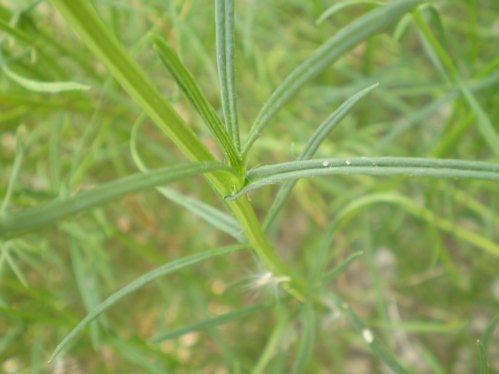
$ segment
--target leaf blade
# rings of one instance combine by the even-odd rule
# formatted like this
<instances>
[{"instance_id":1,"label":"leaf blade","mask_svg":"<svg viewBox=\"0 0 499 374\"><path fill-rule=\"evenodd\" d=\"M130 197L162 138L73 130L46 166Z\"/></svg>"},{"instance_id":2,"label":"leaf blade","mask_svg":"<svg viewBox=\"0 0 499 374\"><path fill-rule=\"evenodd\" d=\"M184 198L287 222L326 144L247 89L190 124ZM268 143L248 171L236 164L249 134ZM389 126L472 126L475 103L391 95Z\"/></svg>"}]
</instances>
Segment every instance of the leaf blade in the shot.
<instances>
[{"instance_id":1,"label":"leaf blade","mask_svg":"<svg viewBox=\"0 0 499 374\"><path fill-rule=\"evenodd\" d=\"M133 192L137 192L157 185L175 181L182 178L219 170L227 169L227 167L217 162L206 162L191 164L181 164L176 166L158 169L150 172L137 174L104 184L92 190L83 192L68 199L58 200L19 212L0 217L0 236L11 237L48 225L73 214Z\"/></svg>"},{"instance_id":2,"label":"leaf blade","mask_svg":"<svg viewBox=\"0 0 499 374\"><path fill-rule=\"evenodd\" d=\"M239 130L237 112L237 100L235 84L234 51L234 0L216 0L216 11L215 15L216 21L216 38L217 60L221 93L222 107L227 128L238 150L240 149Z\"/></svg>"},{"instance_id":3,"label":"leaf blade","mask_svg":"<svg viewBox=\"0 0 499 374\"><path fill-rule=\"evenodd\" d=\"M330 158L288 162L254 168L247 173L247 185L237 193L225 198L230 200L238 197L250 190L271 184L279 183L283 181L316 176L345 174L352 175L402 176L422 176L439 178L456 178L479 179L495 181L499 181L499 165L494 163L461 160L443 159L410 158L402 157L381 157L377 158L367 157L359 158Z\"/></svg>"},{"instance_id":4,"label":"leaf blade","mask_svg":"<svg viewBox=\"0 0 499 374\"><path fill-rule=\"evenodd\" d=\"M384 348L372 334L371 330L366 327L364 323L342 298L338 295L333 295L333 300L336 306L347 319L357 332L361 335L362 339L368 346L374 355L384 362L397 374L407 374L408 372L397 360L391 353Z\"/></svg>"},{"instance_id":5,"label":"leaf blade","mask_svg":"<svg viewBox=\"0 0 499 374\"><path fill-rule=\"evenodd\" d=\"M345 27L325 43L311 56L291 72L265 103L259 113L253 125L243 150L243 157L247 154L253 143L270 120L294 95L307 81L313 78L333 62L356 45L379 32L394 22L402 15L422 2L418 0L408 0L404 1L394 1L387 5L376 9Z\"/></svg>"},{"instance_id":6,"label":"leaf blade","mask_svg":"<svg viewBox=\"0 0 499 374\"><path fill-rule=\"evenodd\" d=\"M248 247L245 245L234 245L215 249L179 259L175 260L153 270L141 276L111 295L96 307L68 333L58 345L51 356L50 361L53 361L70 341L83 329L91 322L108 309L125 297L156 279L163 276L195 264L204 260L238 251Z\"/></svg>"},{"instance_id":7,"label":"leaf blade","mask_svg":"<svg viewBox=\"0 0 499 374\"><path fill-rule=\"evenodd\" d=\"M262 303L260 304L251 305L232 312L224 313L224 314L198 321L190 325L182 327L156 337L151 340L156 344L165 340L174 339L183 335L191 332L204 330L216 326L227 323L240 318L271 308L277 304L275 303Z\"/></svg>"},{"instance_id":8,"label":"leaf blade","mask_svg":"<svg viewBox=\"0 0 499 374\"><path fill-rule=\"evenodd\" d=\"M153 39L154 46L158 55L163 63L194 107L200 115L206 125L215 137L220 145L222 150L232 166L240 169L241 163L238 153L230 136L214 109L209 103L191 74L172 48L167 43L164 39L156 36Z\"/></svg>"},{"instance_id":9,"label":"leaf blade","mask_svg":"<svg viewBox=\"0 0 499 374\"><path fill-rule=\"evenodd\" d=\"M307 142L302 152L296 160L306 160L312 157L329 134L339 125L341 121L353 108L359 101L377 87L379 83L376 83L360 91L341 104L339 108L332 113L316 130L312 136ZM288 181L281 186L275 197L273 202L266 215L263 227L267 228L270 226L280 210L289 196L297 181Z\"/></svg>"}]
</instances>

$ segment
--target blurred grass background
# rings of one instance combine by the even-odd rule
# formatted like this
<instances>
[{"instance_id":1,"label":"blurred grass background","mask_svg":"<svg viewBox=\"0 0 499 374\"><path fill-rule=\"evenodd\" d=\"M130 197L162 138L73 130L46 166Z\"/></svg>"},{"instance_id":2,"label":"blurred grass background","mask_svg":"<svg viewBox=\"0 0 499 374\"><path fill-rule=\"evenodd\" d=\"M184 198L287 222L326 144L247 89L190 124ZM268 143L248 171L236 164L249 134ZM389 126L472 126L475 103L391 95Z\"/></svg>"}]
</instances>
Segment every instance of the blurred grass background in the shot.
<instances>
[{"instance_id":1,"label":"blurred grass background","mask_svg":"<svg viewBox=\"0 0 499 374\"><path fill-rule=\"evenodd\" d=\"M27 236L1 242L0 272L0 370L6 373L169 373L249 373L259 360L271 335L278 341L265 372L286 372L297 352L301 327L295 303L283 304L224 325L154 344L147 343L151 338L194 322L274 297L251 289L251 282L263 271L250 253L238 253L208 261L165 278L127 298L81 335L68 353L50 366L47 359L61 338L104 297L148 270L174 259L229 243L233 240L151 190L124 198ZM360 249L365 254L329 286L332 291L339 292L392 351L415 372L475 373L478 358L475 343L499 308L499 258L483 250L484 241L497 248L499 236L499 190L493 182L445 181L416 178L383 178L336 176L300 181L293 196L280 215L271 236L282 258L306 274L314 268L323 236L335 224L334 239L326 262L332 267ZM4 196L13 167L16 151L16 130L24 146L24 156L8 210L20 210L137 172L129 151L130 131L141 112L72 33L48 1L2 1L0 19L27 37L25 41L0 29L1 54L15 73L39 81L71 80L90 85L93 89L76 93L44 94L32 92L0 74L0 189ZM452 82L446 80L414 25L410 21L406 29L389 30L354 49L311 83L277 116L251 151L250 166L294 159L319 123L352 94L377 81L381 85L353 111L318 152L318 157L393 156L432 157L498 161L477 129L477 119ZM346 8L320 23L315 22L333 2L324 0L236 1L236 78L243 140L260 107L285 76L341 27L373 7L369 4ZM214 9L211 1L198 0L94 1L103 19L212 150L217 147L152 50L149 35L158 32L173 44L215 108L220 108L215 49ZM498 123L499 10L495 0L438 1L425 17L494 125ZM371 373L385 371L345 321L324 314L318 321L313 354L306 372ZM181 158L173 145L147 120L139 135L140 152L151 168L175 164ZM180 192L223 207L198 178L174 185ZM273 186L251 193L252 202L263 216L273 197ZM499 341L496 333L489 347L490 370L499 370Z\"/></svg>"}]
</instances>

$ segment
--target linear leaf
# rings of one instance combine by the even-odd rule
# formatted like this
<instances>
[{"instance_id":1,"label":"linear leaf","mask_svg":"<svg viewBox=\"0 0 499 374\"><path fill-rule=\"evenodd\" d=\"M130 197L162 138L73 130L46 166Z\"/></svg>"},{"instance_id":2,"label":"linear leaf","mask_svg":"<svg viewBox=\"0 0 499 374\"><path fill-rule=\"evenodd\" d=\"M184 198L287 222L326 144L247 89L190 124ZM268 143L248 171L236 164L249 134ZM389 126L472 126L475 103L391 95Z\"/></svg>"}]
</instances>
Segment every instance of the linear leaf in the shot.
<instances>
[{"instance_id":1,"label":"linear leaf","mask_svg":"<svg viewBox=\"0 0 499 374\"><path fill-rule=\"evenodd\" d=\"M360 100L378 86L378 83L377 83L366 88L349 98L320 125L306 144L301 154L299 155L298 160L306 160L311 158L316 152L320 145L337 126L341 121L353 108ZM268 228L271 224L289 196L297 181L288 181L283 184L276 195L272 204L267 213L263 226L264 228Z\"/></svg>"},{"instance_id":2,"label":"linear leaf","mask_svg":"<svg viewBox=\"0 0 499 374\"><path fill-rule=\"evenodd\" d=\"M151 118L160 129L193 161L207 161L215 159L196 135L187 125L162 94L146 75L137 62L133 60L99 17L95 9L88 0L51 0L67 21L82 39L85 44L104 64L112 75ZM211 181L221 188L220 181L214 179Z\"/></svg>"},{"instance_id":3,"label":"linear leaf","mask_svg":"<svg viewBox=\"0 0 499 374\"><path fill-rule=\"evenodd\" d=\"M373 335L372 331L367 328L363 322L342 298L338 295L333 295L333 300L336 306L339 310L349 321L361 336L363 341L367 344L375 356L384 362L397 374L405 374L409 372L402 367L395 357L381 345Z\"/></svg>"},{"instance_id":4,"label":"linear leaf","mask_svg":"<svg viewBox=\"0 0 499 374\"><path fill-rule=\"evenodd\" d=\"M160 277L177 271L186 267L211 258L224 255L245 249L246 245L239 244L210 250L170 262L143 275L133 281L110 296L96 307L70 331L58 345L52 354L50 361L54 360L57 356L72 339L91 322L122 299Z\"/></svg>"},{"instance_id":5,"label":"linear leaf","mask_svg":"<svg viewBox=\"0 0 499 374\"><path fill-rule=\"evenodd\" d=\"M243 231L238 222L232 216L201 201L197 200L176 192L172 189L167 187L156 187L157 191L170 200L179 205L187 209L215 227L237 239L238 241L243 242L245 239ZM130 139L130 151L134 162L141 172L150 171L141 157L138 147L138 138L139 132L145 118L143 114L138 119L132 128Z\"/></svg>"},{"instance_id":6,"label":"linear leaf","mask_svg":"<svg viewBox=\"0 0 499 374\"><path fill-rule=\"evenodd\" d=\"M286 311L278 310L279 313L277 317L275 322L272 327L272 332L271 332L263 349L258 360L255 364L251 371L251 374L260 374L265 372L267 366L275 355L279 354L280 346L285 338L290 317Z\"/></svg>"},{"instance_id":7,"label":"linear leaf","mask_svg":"<svg viewBox=\"0 0 499 374\"><path fill-rule=\"evenodd\" d=\"M182 327L161 335L152 339L153 342L158 343L165 340L174 339L191 332L204 330L239 319L252 314L274 307L277 303L262 303L260 304L252 305L227 313L199 321L187 326Z\"/></svg>"},{"instance_id":8,"label":"linear leaf","mask_svg":"<svg viewBox=\"0 0 499 374\"><path fill-rule=\"evenodd\" d=\"M18 178L20 169L23 161L24 153L24 145L22 141L21 131L22 127L18 127L16 134L16 148L14 161L5 194L0 205L0 219L5 213L13 192L15 184Z\"/></svg>"},{"instance_id":9,"label":"linear leaf","mask_svg":"<svg viewBox=\"0 0 499 374\"><path fill-rule=\"evenodd\" d=\"M216 0L216 37L217 61L221 91L222 106L226 125L229 133L232 137L237 148L240 149L239 131L237 113L237 98L235 85L234 50L234 0Z\"/></svg>"},{"instance_id":10,"label":"linear leaf","mask_svg":"<svg viewBox=\"0 0 499 374\"><path fill-rule=\"evenodd\" d=\"M403 122L399 124L384 136L376 147L376 150L384 149L385 147L393 142L405 132L412 128L416 124L421 123L422 120L454 100L458 99L463 93L460 89L449 92L447 95L440 99L435 99L428 105L418 109L418 110L403 120ZM484 89L492 87L497 85L499 81L499 74L493 74L481 80L471 83L465 83L470 92L477 92Z\"/></svg>"},{"instance_id":11,"label":"linear leaf","mask_svg":"<svg viewBox=\"0 0 499 374\"><path fill-rule=\"evenodd\" d=\"M359 43L380 32L395 22L404 14L419 4L420 0L405 0L401 1L393 1L385 6L378 8L353 22L338 32L318 49L315 53L296 68L271 95L258 114L243 150L244 157L263 129L277 112L284 106L305 83L317 75L333 62Z\"/></svg>"},{"instance_id":12,"label":"linear leaf","mask_svg":"<svg viewBox=\"0 0 499 374\"><path fill-rule=\"evenodd\" d=\"M459 239L469 243L495 256L499 256L499 245L473 232L463 228L451 221L438 216L430 210L418 205L412 200L404 196L394 193L373 193L354 200L338 213L336 220L341 221L351 218L352 214L358 212L362 208L372 204L381 203L397 204L404 208L406 212L419 219L429 224L434 225L439 229Z\"/></svg>"},{"instance_id":13,"label":"linear leaf","mask_svg":"<svg viewBox=\"0 0 499 374\"><path fill-rule=\"evenodd\" d=\"M342 174L355 175L397 176L422 176L438 178L452 178L479 179L495 181L499 181L499 164L475 161L444 159L409 158L401 157L382 157L378 158L363 157L359 158L329 158L290 162L260 167L250 170L247 175L247 185L234 195L226 197L226 199L233 199L238 197L250 190L271 184L279 183L286 180L292 180L307 177Z\"/></svg>"},{"instance_id":14,"label":"linear leaf","mask_svg":"<svg viewBox=\"0 0 499 374\"><path fill-rule=\"evenodd\" d=\"M23 31L18 28L13 27L6 22L2 20L0 20L0 30L25 43L31 45L33 44L33 41L31 37Z\"/></svg>"},{"instance_id":15,"label":"linear leaf","mask_svg":"<svg viewBox=\"0 0 499 374\"><path fill-rule=\"evenodd\" d=\"M158 278L165 275L170 274L184 268L214 257L224 255L245 249L247 245L236 245L232 246L228 246L207 251L201 253L175 260L153 270L141 276L111 295L96 307L68 333L54 351L49 361L53 361L57 356L72 339L91 322L104 312L121 300L132 293Z\"/></svg>"},{"instance_id":16,"label":"linear leaf","mask_svg":"<svg viewBox=\"0 0 499 374\"><path fill-rule=\"evenodd\" d=\"M444 47L435 36L423 18L419 11L414 11L413 16L416 24L420 30L425 40L431 48L431 52L437 56L445 67L443 73L444 77L450 76L456 85L461 91L470 108L474 112L477 119L477 127L484 140L490 147L497 157L499 157L499 135L489 117L473 93L464 82L456 66L453 62L453 58L447 53Z\"/></svg>"},{"instance_id":17,"label":"linear leaf","mask_svg":"<svg viewBox=\"0 0 499 374\"><path fill-rule=\"evenodd\" d=\"M497 313L492 319L486 327L483 333L482 340L484 347L487 348L489 344L495 330L499 324L499 313Z\"/></svg>"},{"instance_id":18,"label":"linear leaf","mask_svg":"<svg viewBox=\"0 0 499 374\"><path fill-rule=\"evenodd\" d=\"M238 153L230 136L214 109L209 103L199 87L193 77L172 48L167 43L164 39L157 36L153 38L155 48L161 60L197 111L206 125L218 141L226 157L229 161L231 165L237 168L241 168L241 162Z\"/></svg>"},{"instance_id":19,"label":"linear leaf","mask_svg":"<svg viewBox=\"0 0 499 374\"><path fill-rule=\"evenodd\" d=\"M319 17L316 22L318 25L322 23L326 20L345 8L360 4L379 5L383 5L386 3L376 0L345 0L334 4L325 10Z\"/></svg>"},{"instance_id":20,"label":"linear leaf","mask_svg":"<svg viewBox=\"0 0 499 374\"><path fill-rule=\"evenodd\" d=\"M215 227L231 236L241 242L245 242L245 237L241 227L233 217L226 213L207 204L179 193L168 187L157 187L158 192L170 200L194 213L201 218Z\"/></svg>"},{"instance_id":21,"label":"linear leaf","mask_svg":"<svg viewBox=\"0 0 499 374\"><path fill-rule=\"evenodd\" d=\"M77 91L88 90L92 87L79 83L70 81L48 82L35 80L24 77L12 71L6 64L0 56L0 67L4 74L11 79L23 87L31 91L37 92L50 93L58 93L68 91Z\"/></svg>"},{"instance_id":22,"label":"linear leaf","mask_svg":"<svg viewBox=\"0 0 499 374\"><path fill-rule=\"evenodd\" d=\"M477 340L476 345L477 345L478 357L478 374L489 374L489 367L486 350L483 344L480 340Z\"/></svg>"},{"instance_id":23,"label":"linear leaf","mask_svg":"<svg viewBox=\"0 0 499 374\"><path fill-rule=\"evenodd\" d=\"M346 259L337 266L323 275L323 279L321 280L325 283L328 282L337 277L348 269L349 266L359 257L365 253L362 251L357 251L352 254Z\"/></svg>"},{"instance_id":24,"label":"linear leaf","mask_svg":"<svg viewBox=\"0 0 499 374\"><path fill-rule=\"evenodd\" d=\"M315 312L311 303L308 303L303 306L302 313L302 326L303 324L302 336L299 347L296 359L293 366L292 373L295 374L305 373L306 365L311 355L314 343L316 320Z\"/></svg>"},{"instance_id":25,"label":"linear leaf","mask_svg":"<svg viewBox=\"0 0 499 374\"><path fill-rule=\"evenodd\" d=\"M184 164L155 170L150 172L133 175L101 185L91 190L80 193L67 199L55 200L49 203L0 217L0 236L12 237L53 223L63 218L128 194L136 192L159 185L175 181L182 178L223 169L227 169L227 167L217 162L204 162L206 163Z\"/></svg>"},{"instance_id":26,"label":"linear leaf","mask_svg":"<svg viewBox=\"0 0 499 374\"><path fill-rule=\"evenodd\" d=\"M29 288L29 285L23 273L17 264L16 260L12 257L10 251L12 248L11 242L9 241L0 246L0 253L1 251L0 265L4 257L6 262L11 269L14 274L18 280L25 288Z\"/></svg>"}]
</instances>

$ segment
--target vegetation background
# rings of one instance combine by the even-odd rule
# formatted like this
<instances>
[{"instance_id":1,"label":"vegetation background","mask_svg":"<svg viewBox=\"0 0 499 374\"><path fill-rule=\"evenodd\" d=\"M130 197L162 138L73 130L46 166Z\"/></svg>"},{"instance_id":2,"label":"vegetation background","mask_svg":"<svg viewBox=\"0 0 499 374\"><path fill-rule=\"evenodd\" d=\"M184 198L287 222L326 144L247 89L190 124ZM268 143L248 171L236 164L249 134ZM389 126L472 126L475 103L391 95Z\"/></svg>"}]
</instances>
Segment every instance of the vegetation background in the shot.
<instances>
[{"instance_id":1,"label":"vegetation background","mask_svg":"<svg viewBox=\"0 0 499 374\"><path fill-rule=\"evenodd\" d=\"M7 373L243 373L250 372L363 373L388 372L383 353L370 351L370 333L411 372L456 373L499 372L499 336L494 332L499 304L499 192L494 181L336 175L300 180L268 233L281 259L311 280L318 268L336 269L320 292L340 295L369 329L354 330L342 307L307 309L281 291L251 251L242 251L206 260L159 279L120 301L81 333L51 364L46 363L59 342L82 318L109 295L154 268L177 259L233 243L234 239L153 189L135 193L61 220L43 229L0 240L0 371ZM379 86L361 100L317 152L317 157L397 156L475 160L497 162L497 150L483 131L483 121L497 125L499 117L499 6L495 0L441 0L418 12L444 52L439 54L410 14L386 31L355 47L311 81L279 112L251 150L249 167L295 160L318 125L352 95L377 82ZM0 4L0 192L5 198L0 211L4 215L79 193L138 172L131 145L151 170L185 160L174 144L157 129L80 40L50 1L3 0ZM241 136L244 140L261 106L285 77L341 28L384 2L371 1L236 0L235 5L235 75ZM176 50L210 102L222 114L217 67L214 2L202 0L94 0L101 18L213 153L221 154L217 145L153 49L151 34L161 35ZM224 210L224 206L200 176L174 183L174 191ZM250 192L251 202L262 220L275 197L276 186ZM70 81L92 86L90 90L64 90L59 86L40 86L41 82ZM479 107L470 104L454 78L457 73ZM330 8L335 4L351 5L341 9Z\"/></svg>"}]
</instances>

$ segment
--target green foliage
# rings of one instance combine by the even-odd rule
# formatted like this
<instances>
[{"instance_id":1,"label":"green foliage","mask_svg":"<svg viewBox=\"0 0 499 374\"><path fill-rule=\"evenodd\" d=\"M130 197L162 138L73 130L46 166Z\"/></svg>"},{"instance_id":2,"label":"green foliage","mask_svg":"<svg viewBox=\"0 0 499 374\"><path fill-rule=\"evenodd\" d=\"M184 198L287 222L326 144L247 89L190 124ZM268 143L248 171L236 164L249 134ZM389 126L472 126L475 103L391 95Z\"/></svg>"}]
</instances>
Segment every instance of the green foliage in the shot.
<instances>
[{"instance_id":1,"label":"green foliage","mask_svg":"<svg viewBox=\"0 0 499 374\"><path fill-rule=\"evenodd\" d=\"M498 236L499 136L497 130L497 56L492 41L496 11L492 1L344 0L330 6L323 1L143 1L133 2L74 0L25 1L0 4L0 171L2 199L0 206L0 331L0 371L8 373L79 372L233 372L237 373L374 372L493 372L497 368Z\"/></svg>"}]
</instances>

